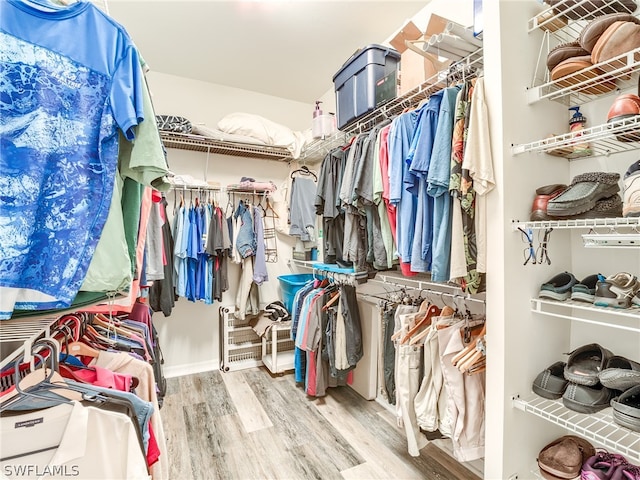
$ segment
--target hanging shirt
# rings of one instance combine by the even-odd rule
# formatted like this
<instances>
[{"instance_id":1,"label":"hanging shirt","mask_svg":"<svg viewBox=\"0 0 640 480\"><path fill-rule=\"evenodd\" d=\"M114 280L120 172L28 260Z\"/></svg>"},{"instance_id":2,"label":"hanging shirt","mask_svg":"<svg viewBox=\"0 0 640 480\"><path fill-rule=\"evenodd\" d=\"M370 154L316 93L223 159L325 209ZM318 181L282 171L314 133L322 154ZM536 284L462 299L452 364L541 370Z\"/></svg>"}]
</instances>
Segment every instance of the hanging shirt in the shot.
<instances>
[{"instance_id":1,"label":"hanging shirt","mask_svg":"<svg viewBox=\"0 0 640 480\"><path fill-rule=\"evenodd\" d=\"M0 419L0 430L3 441L3 456L8 457L38 450L58 444L58 447L52 450L36 453L0 463L3 472L14 471L13 466L22 465L37 467L38 472L51 472L50 478L73 477L77 478L146 480L150 478L147 472L147 465L131 419L126 415L89 406L84 406L78 402L72 401L51 408ZM16 428L20 423L29 427ZM114 449L114 441L119 447Z\"/></svg>"},{"instance_id":2,"label":"hanging shirt","mask_svg":"<svg viewBox=\"0 0 640 480\"><path fill-rule=\"evenodd\" d=\"M487 272L486 257L487 219L487 204L486 196L495 186L495 182L490 144L489 119L485 96L484 77L476 79L471 105L467 142L463 162L463 169L468 170L470 175L474 182L474 188L476 192L476 214L475 218L477 258L477 271L481 274Z\"/></svg>"},{"instance_id":3,"label":"hanging shirt","mask_svg":"<svg viewBox=\"0 0 640 480\"><path fill-rule=\"evenodd\" d=\"M427 193L427 175L430 169L433 146L435 141L440 107L443 94L442 90L430 96L428 103L421 110L417 128L414 135L407 160L410 161L409 171L418 178L417 189L418 204L416 218L416 226L412 248L411 263L411 271L416 272L425 272L430 271L432 255L431 251L433 230L433 199Z\"/></svg>"},{"instance_id":4,"label":"hanging shirt","mask_svg":"<svg viewBox=\"0 0 640 480\"><path fill-rule=\"evenodd\" d=\"M253 207L254 228L256 240L256 251L254 268L253 279L256 285L261 285L269 279L267 270L265 252L264 227L263 219L261 211L258 207ZM314 185L314 197L315 195L315 183Z\"/></svg>"},{"instance_id":5,"label":"hanging shirt","mask_svg":"<svg viewBox=\"0 0 640 480\"><path fill-rule=\"evenodd\" d=\"M6 0L2 5L0 20L0 90L3 106L0 122L0 197L2 201L0 212L0 319L10 318L14 308L35 310L68 307L80 288L107 218L116 173L118 149L118 127L130 141L134 136L133 127L143 120L142 79L137 52L125 31L91 3L79 2L67 8L44 11L18 0ZM91 42L69 41L70 38L91 38Z\"/></svg>"},{"instance_id":6,"label":"hanging shirt","mask_svg":"<svg viewBox=\"0 0 640 480\"><path fill-rule=\"evenodd\" d=\"M413 111L401 115L394 120L389 135L389 167L390 189L390 202L397 206L396 230L398 254L402 263L403 273L409 273L409 264L411 260L411 251L413 240L417 206L417 198L406 188L414 184L413 177L409 170L409 164L406 160L415 130L419 112Z\"/></svg>"},{"instance_id":7,"label":"hanging shirt","mask_svg":"<svg viewBox=\"0 0 640 480\"><path fill-rule=\"evenodd\" d=\"M187 234L187 257L186 261L187 265L186 294L186 298L192 301L196 301L196 279L197 257L199 246L198 228L195 209L192 204L189 208L186 228Z\"/></svg>"},{"instance_id":8,"label":"hanging shirt","mask_svg":"<svg viewBox=\"0 0 640 480\"><path fill-rule=\"evenodd\" d=\"M210 227L212 222L214 209L212 204L208 203L205 207L205 211L204 220L205 220L204 229L203 242L206 254L206 259L204 283L203 287L204 289L204 295L203 297L205 304L213 304L213 259L207 250Z\"/></svg>"},{"instance_id":9,"label":"hanging shirt","mask_svg":"<svg viewBox=\"0 0 640 480\"><path fill-rule=\"evenodd\" d=\"M187 246L185 232L186 227L187 229L186 218L186 207L180 206L174 219L174 236L175 240L174 253L175 272L174 283L177 287L177 296L186 296L186 268Z\"/></svg>"},{"instance_id":10,"label":"hanging shirt","mask_svg":"<svg viewBox=\"0 0 640 480\"><path fill-rule=\"evenodd\" d=\"M298 237L303 241L315 241L316 237L315 228L316 219L315 212L314 203L316 196L316 183L312 178L300 177L294 177L291 188L290 214L290 224L289 235Z\"/></svg>"},{"instance_id":11,"label":"hanging shirt","mask_svg":"<svg viewBox=\"0 0 640 480\"><path fill-rule=\"evenodd\" d=\"M196 209L197 236L198 242L196 277L196 300L204 300L206 296L205 289L205 285L207 281L207 255L205 251L205 241L206 237L205 222L206 224L205 218L207 214L205 205L200 204Z\"/></svg>"},{"instance_id":12,"label":"hanging shirt","mask_svg":"<svg viewBox=\"0 0 640 480\"><path fill-rule=\"evenodd\" d=\"M386 205L387 205L383 198L384 187L383 178L383 172L381 162L381 142L382 134L385 128L379 131L374 144L372 172L373 178L372 182L373 194L373 202L376 207L380 221L380 225L381 233L386 255L386 268L391 268L393 265L393 254L395 250L395 246ZM384 174L387 175L386 168Z\"/></svg>"},{"instance_id":13,"label":"hanging shirt","mask_svg":"<svg viewBox=\"0 0 640 480\"><path fill-rule=\"evenodd\" d=\"M391 129L391 125L383 128L380 133L380 162L382 185L382 197L386 207L389 224L394 243L394 246L397 242L396 228L397 224L396 213L396 205L391 203L390 197L389 142L389 134ZM393 252L393 259L397 258L397 248Z\"/></svg>"},{"instance_id":14,"label":"hanging shirt","mask_svg":"<svg viewBox=\"0 0 640 480\"><path fill-rule=\"evenodd\" d=\"M451 277L463 277L461 281L464 290L473 294L484 291L486 281L484 273L477 271L476 219L475 221L476 193L473 180L468 169L463 167L463 161L467 142L470 116L470 110L474 89L475 79L463 86L456 111L451 169L451 175L450 190L454 196L454 212L458 211L458 219L457 226L462 228L462 241L454 236L458 250L461 242L464 255L464 263L456 263L463 259L462 255L454 256L453 252L454 244L452 239L452 254ZM454 227L456 224L454 215Z\"/></svg>"},{"instance_id":15,"label":"hanging shirt","mask_svg":"<svg viewBox=\"0 0 640 480\"><path fill-rule=\"evenodd\" d=\"M431 277L434 282L445 282L449 280L451 239L451 196L449 195L450 165L456 96L461 87L453 87L444 89L440 110L436 137L433 148L431 162L427 179L427 192L433 199L433 233Z\"/></svg>"}]
</instances>

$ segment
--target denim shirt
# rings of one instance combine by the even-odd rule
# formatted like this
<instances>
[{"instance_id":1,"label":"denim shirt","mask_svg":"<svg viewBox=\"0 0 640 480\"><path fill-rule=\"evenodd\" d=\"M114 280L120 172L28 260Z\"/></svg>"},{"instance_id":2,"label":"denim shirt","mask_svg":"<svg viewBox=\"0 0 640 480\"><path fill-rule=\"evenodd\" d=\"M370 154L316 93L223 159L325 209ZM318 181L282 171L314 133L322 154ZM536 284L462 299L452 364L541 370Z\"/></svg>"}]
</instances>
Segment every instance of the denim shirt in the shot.
<instances>
[{"instance_id":1,"label":"denim shirt","mask_svg":"<svg viewBox=\"0 0 640 480\"><path fill-rule=\"evenodd\" d=\"M240 201L233 218L241 217L241 225L239 230L237 233L236 246L242 258L246 258L255 255L257 245L256 238L253 226L253 221L251 209L241 201Z\"/></svg>"}]
</instances>

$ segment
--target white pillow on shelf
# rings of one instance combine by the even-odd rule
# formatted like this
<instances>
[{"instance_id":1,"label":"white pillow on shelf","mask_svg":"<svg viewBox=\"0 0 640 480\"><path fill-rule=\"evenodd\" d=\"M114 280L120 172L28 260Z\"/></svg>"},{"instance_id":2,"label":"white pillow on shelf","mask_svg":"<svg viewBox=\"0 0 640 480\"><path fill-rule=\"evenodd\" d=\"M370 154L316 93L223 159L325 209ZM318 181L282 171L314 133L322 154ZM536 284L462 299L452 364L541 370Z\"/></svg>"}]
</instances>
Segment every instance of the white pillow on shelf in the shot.
<instances>
[{"instance_id":1,"label":"white pillow on shelf","mask_svg":"<svg viewBox=\"0 0 640 480\"><path fill-rule=\"evenodd\" d=\"M287 148L291 153L294 158L298 158L306 142L305 135L301 132L293 131L287 127L267 119L258 115L238 112L227 115L220 120L217 125L218 129L224 132L239 135L243 135L256 138L264 142L265 144Z\"/></svg>"}]
</instances>

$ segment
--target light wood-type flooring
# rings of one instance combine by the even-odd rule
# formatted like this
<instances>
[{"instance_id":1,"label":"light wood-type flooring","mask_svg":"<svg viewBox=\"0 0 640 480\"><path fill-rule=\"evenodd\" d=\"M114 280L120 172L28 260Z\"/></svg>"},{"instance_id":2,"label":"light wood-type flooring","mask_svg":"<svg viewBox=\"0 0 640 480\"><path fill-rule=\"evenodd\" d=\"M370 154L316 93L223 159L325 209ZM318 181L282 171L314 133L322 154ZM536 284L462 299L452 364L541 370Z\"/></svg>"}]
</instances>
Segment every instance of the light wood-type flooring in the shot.
<instances>
[{"instance_id":1,"label":"light wood-type flooring","mask_svg":"<svg viewBox=\"0 0 640 480\"><path fill-rule=\"evenodd\" d=\"M293 375L272 377L264 367L224 373L216 371L169 379L167 392L161 412L167 438L171 480L336 479L358 480L373 479L479 480L477 476L446 453L432 441L422 450L420 457L412 457L407 453L405 432L397 427L392 414L376 402L365 400L349 387L332 388L325 398L309 398L295 383Z\"/></svg>"}]
</instances>

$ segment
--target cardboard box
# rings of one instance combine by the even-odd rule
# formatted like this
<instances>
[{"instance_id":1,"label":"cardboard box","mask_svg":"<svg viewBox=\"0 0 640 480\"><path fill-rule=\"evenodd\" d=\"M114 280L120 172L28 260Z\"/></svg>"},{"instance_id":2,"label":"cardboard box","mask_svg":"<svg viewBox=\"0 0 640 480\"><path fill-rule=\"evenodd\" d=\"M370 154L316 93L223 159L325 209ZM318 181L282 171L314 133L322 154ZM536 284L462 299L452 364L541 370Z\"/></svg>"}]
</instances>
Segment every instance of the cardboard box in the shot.
<instances>
[{"instance_id":1,"label":"cardboard box","mask_svg":"<svg viewBox=\"0 0 640 480\"><path fill-rule=\"evenodd\" d=\"M434 34L441 33L445 28L448 21L444 18L432 13L426 32L423 34L417 26L411 21L407 22L393 38L389 43L401 53L399 79L399 95L403 95L433 77L435 83L436 76L443 65L438 60L435 56L427 53L417 53L407 47L407 42L423 39L427 39Z\"/></svg>"}]
</instances>

